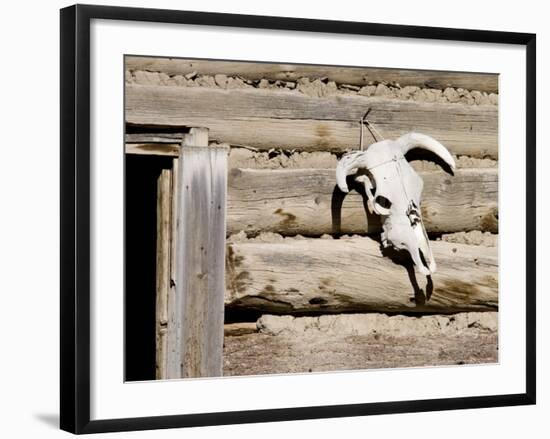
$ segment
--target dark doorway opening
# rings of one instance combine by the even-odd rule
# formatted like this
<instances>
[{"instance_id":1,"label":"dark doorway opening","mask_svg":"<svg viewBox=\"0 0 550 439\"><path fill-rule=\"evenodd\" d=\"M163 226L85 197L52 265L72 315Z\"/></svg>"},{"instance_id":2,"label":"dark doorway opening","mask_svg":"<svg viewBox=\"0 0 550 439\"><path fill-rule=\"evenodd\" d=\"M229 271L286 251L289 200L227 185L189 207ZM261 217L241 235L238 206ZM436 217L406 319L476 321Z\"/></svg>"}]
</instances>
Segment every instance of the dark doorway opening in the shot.
<instances>
[{"instance_id":1,"label":"dark doorway opening","mask_svg":"<svg viewBox=\"0 0 550 439\"><path fill-rule=\"evenodd\" d=\"M171 168L172 158L155 156L126 155L125 162L125 268L124 321L125 381L155 380L155 317L156 295L156 232L157 180L162 169Z\"/></svg>"}]
</instances>

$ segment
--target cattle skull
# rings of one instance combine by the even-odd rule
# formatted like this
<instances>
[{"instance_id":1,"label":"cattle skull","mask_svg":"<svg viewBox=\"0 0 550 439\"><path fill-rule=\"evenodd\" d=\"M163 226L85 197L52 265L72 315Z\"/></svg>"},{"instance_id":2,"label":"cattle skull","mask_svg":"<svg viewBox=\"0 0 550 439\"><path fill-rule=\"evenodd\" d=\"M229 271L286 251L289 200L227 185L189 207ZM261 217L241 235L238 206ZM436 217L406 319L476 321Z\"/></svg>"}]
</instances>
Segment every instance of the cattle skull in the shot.
<instances>
[{"instance_id":1,"label":"cattle skull","mask_svg":"<svg viewBox=\"0 0 550 439\"><path fill-rule=\"evenodd\" d=\"M395 140L384 140L370 145L366 151L356 151L343 156L336 167L336 180L341 191L348 193L346 176L356 174L355 180L364 185L367 198L367 205L370 212L381 216L383 230L381 235L383 247L393 247L400 250L407 250L419 272L427 276L436 271L436 265L422 220L420 206L423 182L405 158L405 154L411 149L420 148L430 151L438 156L454 171L455 167L454 159L446 148L436 140L426 135L411 132Z\"/></svg>"}]
</instances>

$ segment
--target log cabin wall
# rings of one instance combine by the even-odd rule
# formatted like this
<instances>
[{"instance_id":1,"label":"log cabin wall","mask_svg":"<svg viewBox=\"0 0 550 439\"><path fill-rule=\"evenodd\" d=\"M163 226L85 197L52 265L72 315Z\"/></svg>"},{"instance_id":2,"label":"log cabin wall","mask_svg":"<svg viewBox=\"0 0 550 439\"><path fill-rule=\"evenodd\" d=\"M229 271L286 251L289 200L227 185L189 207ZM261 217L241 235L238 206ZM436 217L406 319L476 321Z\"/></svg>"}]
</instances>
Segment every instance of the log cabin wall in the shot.
<instances>
[{"instance_id":1,"label":"log cabin wall","mask_svg":"<svg viewBox=\"0 0 550 439\"><path fill-rule=\"evenodd\" d=\"M364 367L484 362L497 360L498 262L498 75L313 66L136 57L126 57L126 153L177 157L182 133L190 127L208 127L210 143L229 145L227 187L226 320L234 322L226 325L224 374L278 373ZM342 153L359 148L359 118L370 108L369 120L385 138L394 138L413 130L429 135L443 143L454 156L458 167L453 177L443 170L426 155L413 151L407 156L424 180L422 213L439 269L430 281L421 280L401 254L383 258L378 241L380 226L378 218L366 212L363 196L357 190L345 196L335 189L334 168ZM363 318L364 313L382 313L369 334L385 332L395 317L414 315L391 346L407 345L418 357L414 361L390 356L375 363L364 358L321 363L291 360L303 348L289 342L289 337L301 337L294 329L298 321L328 315L349 321L348 312ZM452 335L463 334L463 350L455 350L456 342L447 332L439 338L442 346L451 353L434 357L417 342L425 337L427 325L450 328L463 318L470 323ZM269 358L250 365L241 355L244 351L258 356L261 343L275 343L274 350L292 344L287 360L269 370ZM256 322L239 322L239 315L259 317ZM364 139L366 147L376 139L365 130ZM353 350L361 340L343 344ZM484 342L467 344L475 338Z\"/></svg>"}]
</instances>

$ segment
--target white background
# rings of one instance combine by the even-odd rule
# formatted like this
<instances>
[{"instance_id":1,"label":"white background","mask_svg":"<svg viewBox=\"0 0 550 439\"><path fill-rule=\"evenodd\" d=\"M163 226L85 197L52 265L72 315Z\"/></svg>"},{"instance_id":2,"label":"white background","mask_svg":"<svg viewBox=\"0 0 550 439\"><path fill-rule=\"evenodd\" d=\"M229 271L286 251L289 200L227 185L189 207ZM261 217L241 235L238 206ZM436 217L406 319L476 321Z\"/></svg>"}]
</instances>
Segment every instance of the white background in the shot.
<instances>
[{"instance_id":1,"label":"white background","mask_svg":"<svg viewBox=\"0 0 550 439\"><path fill-rule=\"evenodd\" d=\"M54 437L64 434L56 430L58 403L58 191L58 8L69 3L52 1L47 4L26 1L19 6L4 7L2 13L2 65L0 72L3 141L0 163L0 183L3 209L0 218L0 292L3 297L0 322L3 352L0 368L1 431L8 437ZM119 0L119 5L169 8L363 21L534 32L538 33L538 78L548 77L547 60L544 56L550 36L550 30L546 30L546 13L534 2L512 3L508 6L497 2L462 1L459 8L447 8L440 2L417 2L395 1L388 5L346 1L304 4L281 1L264 4L240 1L223 2L203 1L200 5L174 1L126 2ZM309 435L328 438L348 433L352 436L365 436L441 438L493 436L510 437L532 433L534 437L542 437L550 430L544 416L550 409L548 380L539 373L539 404L535 407L523 407L294 422L240 426L228 426L185 430L186 437L271 437ZM547 84L538 82L539 161L539 225L544 217L547 180L540 164L550 155L541 148L548 140L543 128L543 120L549 120L541 105L549 96ZM548 348L542 350L549 328L542 318L546 301L543 295L549 283L539 276L538 316L539 371L548 364ZM549 261L542 251L545 244L550 244L547 233L539 227L538 271L541 275ZM181 436L182 430L156 432L126 433L118 436L165 437Z\"/></svg>"}]
</instances>

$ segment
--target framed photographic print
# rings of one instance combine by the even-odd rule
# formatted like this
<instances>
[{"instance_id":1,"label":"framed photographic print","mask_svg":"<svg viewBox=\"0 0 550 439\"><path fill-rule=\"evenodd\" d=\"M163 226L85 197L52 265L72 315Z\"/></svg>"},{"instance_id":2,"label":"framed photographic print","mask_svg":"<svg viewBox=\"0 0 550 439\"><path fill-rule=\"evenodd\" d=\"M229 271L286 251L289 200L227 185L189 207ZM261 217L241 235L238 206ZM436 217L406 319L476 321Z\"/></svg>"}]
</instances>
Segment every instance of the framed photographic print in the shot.
<instances>
[{"instance_id":1,"label":"framed photographic print","mask_svg":"<svg viewBox=\"0 0 550 439\"><path fill-rule=\"evenodd\" d=\"M535 38L533 34L197 12L76 5L61 10L61 428L74 433L84 433L535 404Z\"/></svg>"}]
</instances>

